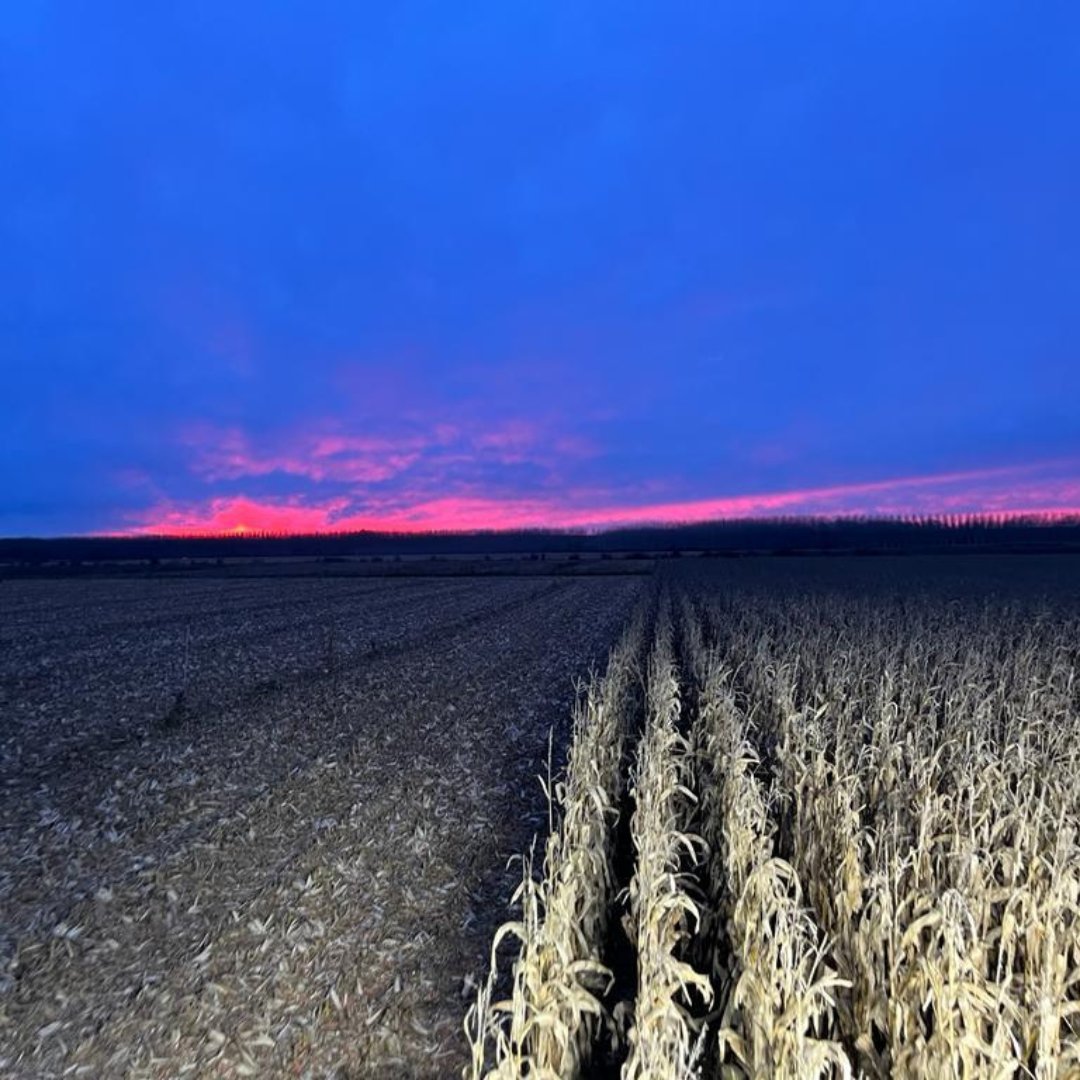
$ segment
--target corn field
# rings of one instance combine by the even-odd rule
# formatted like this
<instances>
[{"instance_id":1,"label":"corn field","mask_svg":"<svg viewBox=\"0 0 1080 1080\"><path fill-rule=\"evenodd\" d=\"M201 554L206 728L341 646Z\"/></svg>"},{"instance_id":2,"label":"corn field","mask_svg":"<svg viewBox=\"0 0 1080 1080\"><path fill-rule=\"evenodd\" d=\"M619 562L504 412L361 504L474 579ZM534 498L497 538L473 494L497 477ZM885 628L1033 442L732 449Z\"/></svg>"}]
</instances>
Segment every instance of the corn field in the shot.
<instances>
[{"instance_id":1,"label":"corn field","mask_svg":"<svg viewBox=\"0 0 1080 1080\"><path fill-rule=\"evenodd\" d=\"M685 571L666 575L611 654L607 671L582 690L565 769L549 791L551 818L542 864L527 858L515 902L522 915L495 935L491 966L465 1021L472 1054L465 1077L767 1078L1080 1077L1080 621L1076 602L940 584L922 590L894 588L886 581L850 582Z\"/></svg>"}]
</instances>

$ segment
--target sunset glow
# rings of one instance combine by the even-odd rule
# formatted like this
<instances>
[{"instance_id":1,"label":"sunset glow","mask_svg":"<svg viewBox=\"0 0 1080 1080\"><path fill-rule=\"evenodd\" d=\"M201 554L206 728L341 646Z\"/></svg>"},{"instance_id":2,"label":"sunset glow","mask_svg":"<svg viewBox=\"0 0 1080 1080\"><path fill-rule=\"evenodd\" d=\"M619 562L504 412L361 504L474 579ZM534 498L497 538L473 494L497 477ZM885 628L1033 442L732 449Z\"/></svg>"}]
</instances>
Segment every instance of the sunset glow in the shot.
<instances>
[{"instance_id":1,"label":"sunset glow","mask_svg":"<svg viewBox=\"0 0 1080 1080\"><path fill-rule=\"evenodd\" d=\"M694 500L634 504L603 503L593 493L566 500L499 500L476 497L449 497L388 504L365 511L356 509L350 500L341 498L318 503L258 501L242 496L212 499L204 505L156 507L147 520L124 531L131 534L216 535L231 533L313 533L375 531L400 533L547 528L599 529L638 524L679 523L787 516L841 517L850 516L933 517L988 514L998 518L1022 516L1053 520L1080 517L1080 482L1069 477L1067 462L1044 465L909 477L825 487Z\"/></svg>"}]
</instances>

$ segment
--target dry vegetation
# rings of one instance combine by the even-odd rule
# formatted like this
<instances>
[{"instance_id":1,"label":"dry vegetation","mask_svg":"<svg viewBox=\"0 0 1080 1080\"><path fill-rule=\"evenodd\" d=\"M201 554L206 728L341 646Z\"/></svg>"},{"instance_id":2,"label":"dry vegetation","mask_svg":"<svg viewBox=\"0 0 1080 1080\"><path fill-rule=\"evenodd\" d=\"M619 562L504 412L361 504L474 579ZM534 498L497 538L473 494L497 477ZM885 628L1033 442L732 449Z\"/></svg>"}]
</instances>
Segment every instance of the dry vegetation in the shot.
<instances>
[{"instance_id":1,"label":"dry vegetation","mask_svg":"<svg viewBox=\"0 0 1080 1080\"><path fill-rule=\"evenodd\" d=\"M710 981L683 958L686 944L700 925L700 915L690 890L690 877L682 868L697 861L701 840L683 827L695 798L691 788L692 770L688 740L680 731L681 704L669 611L666 604L661 609L648 673L647 710L632 787L634 808L631 829L636 858L628 896L632 939L637 957L637 990L624 1077L689 1076L701 1050L691 1007L693 990L708 1004L712 997Z\"/></svg>"},{"instance_id":2,"label":"dry vegetation","mask_svg":"<svg viewBox=\"0 0 1080 1080\"><path fill-rule=\"evenodd\" d=\"M880 604L829 596L790 604L719 605L714 615L733 660L746 675L746 699L761 718L775 753L787 802L791 855L851 988L844 996L844 1024L860 1068L871 1076L1074 1076L1080 1063L1080 850L1077 846L1078 802L1077 619L1000 605Z\"/></svg>"},{"instance_id":3,"label":"dry vegetation","mask_svg":"<svg viewBox=\"0 0 1080 1080\"><path fill-rule=\"evenodd\" d=\"M1048 560L1043 581L1015 582L1039 563L848 565L847 572L793 565L668 575L650 637L643 712L612 725L612 748L595 745L602 725L578 723L546 858L534 881L530 862L518 894L527 916L511 928L521 948L503 961L506 1000L492 1004L500 953L467 1025L475 1053L465 1076L782 1077L1072 1077L1080 1076L1080 612L1071 564ZM595 803L587 848L597 859L567 855L571 822ZM633 851L625 866L613 855L621 823L629 820ZM583 767L585 745L602 765L602 784ZM629 782L611 775L620 760Z\"/></svg>"},{"instance_id":4,"label":"dry vegetation","mask_svg":"<svg viewBox=\"0 0 1080 1080\"><path fill-rule=\"evenodd\" d=\"M712 916L706 941L711 957L711 972L725 1005L718 1034L718 1060L735 1062L745 1075L785 1079L852 1074L843 1048L837 1040L835 992L843 984L831 963L825 942L805 901L797 870L777 853L776 789L762 785L763 762L757 745L759 734L736 702L731 670L715 652L706 651L698 637L691 652L701 691L697 730L709 852L704 869ZM726 1071L741 1075L734 1066Z\"/></svg>"}]
</instances>

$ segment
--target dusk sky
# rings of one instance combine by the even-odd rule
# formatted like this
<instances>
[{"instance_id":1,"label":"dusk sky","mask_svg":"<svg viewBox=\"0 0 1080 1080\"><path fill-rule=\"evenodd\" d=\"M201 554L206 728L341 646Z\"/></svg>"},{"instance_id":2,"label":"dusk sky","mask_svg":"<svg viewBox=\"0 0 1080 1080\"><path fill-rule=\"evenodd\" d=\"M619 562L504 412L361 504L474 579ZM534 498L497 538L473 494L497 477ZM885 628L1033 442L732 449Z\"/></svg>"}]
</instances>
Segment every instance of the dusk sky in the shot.
<instances>
[{"instance_id":1,"label":"dusk sky","mask_svg":"<svg viewBox=\"0 0 1080 1080\"><path fill-rule=\"evenodd\" d=\"M746 515L1080 510L1080 4L968 2L486 2L464 3L97 2L18 0L0 14L0 534L574 525Z\"/></svg>"}]
</instances>

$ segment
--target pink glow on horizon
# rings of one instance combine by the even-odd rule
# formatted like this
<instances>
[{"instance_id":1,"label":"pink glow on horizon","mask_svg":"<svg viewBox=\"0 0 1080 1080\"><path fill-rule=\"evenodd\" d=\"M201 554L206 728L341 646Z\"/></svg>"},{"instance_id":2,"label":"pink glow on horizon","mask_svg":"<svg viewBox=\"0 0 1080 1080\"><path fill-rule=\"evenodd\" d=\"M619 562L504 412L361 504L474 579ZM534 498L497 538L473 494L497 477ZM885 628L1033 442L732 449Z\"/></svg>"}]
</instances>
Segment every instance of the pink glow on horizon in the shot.
<instances>
[{"instance_id":1,"label":"pink glow on horizon","mask_svg":"<svg viewBox=\"0 0 1080 1080\"><path fill-rule=\"evenodd\" d=\"M782 516L833 517L872 515L905 516L994 515L1000 517L1032 516L1050 520L1080 516L1080 479L1045 475L1048 470L1061 470L1063 462L1034 465L904 477L885 480L695 500L658 501L637 505L606 499L595 493L573 492L563 500L546 497L493 498L481 495L455 494L434 498L404 493L381 501L344 496L324 501L260 500L244 496L216 497L200 504L180 506L164 504L150 510L142 522L123 531L132 534L170 533L189 536L252 532L298 533L368 531L397 532L503 530L543 527L597 529L643 524L680 523Z\"/></svg>"}]
</instances>

